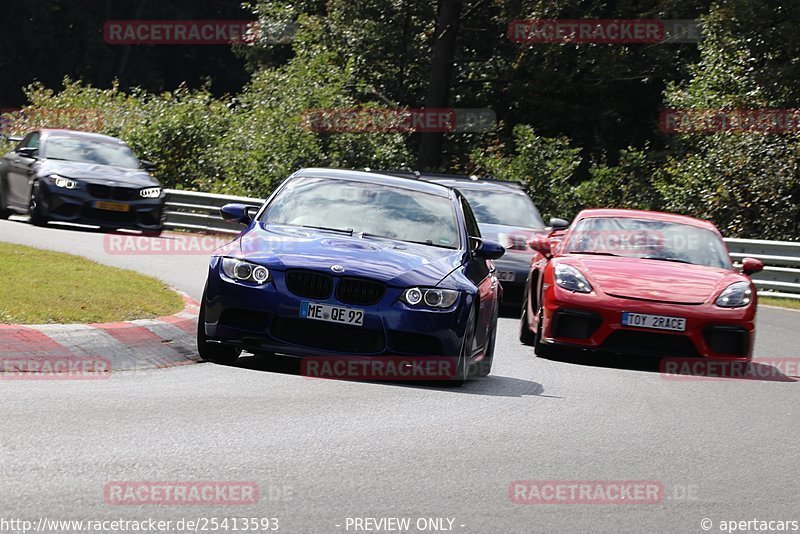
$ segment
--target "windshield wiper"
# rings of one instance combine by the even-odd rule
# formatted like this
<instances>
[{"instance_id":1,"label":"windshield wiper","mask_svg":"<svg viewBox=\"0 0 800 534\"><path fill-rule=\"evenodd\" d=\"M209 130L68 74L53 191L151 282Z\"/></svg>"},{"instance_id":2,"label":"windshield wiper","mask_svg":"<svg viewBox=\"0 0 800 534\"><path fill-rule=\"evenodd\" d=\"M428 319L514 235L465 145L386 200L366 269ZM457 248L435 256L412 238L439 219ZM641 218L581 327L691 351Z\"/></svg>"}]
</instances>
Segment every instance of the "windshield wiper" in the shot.
<instances>
[{"instance_id":1,"label":"windshield wiper","mask_svg":"<svg viewBox=\"0 0 800 534\"><path fill-rule=\"evenodd\" d=\"M352 235L354 230L350 228L344 229L335 228L319 226L307 225L299 225L300 227L305 228L314 229L333 232L342 233L348 235Z\"/></svg>"},{"instance_id":2,"label":"windshield wiper","mask_svg":"<svg viewBox=\"0 0 800 534\"><path fill-rule=\"evenodd\" d=\"M608 252L596 251L570 251L567 253L572 254L598 255L607 256L619 257L619 255L612 253Z\"/></svg>"},{"instance_id":3,"label":"windshield wiper","mask_svg":"<svg viewBox=\"0 0 800 534\"><path fill-rule=\"evenodd\" d=\"M420 241L400 239L382 235L372 234L364 232L360 232L359 235L365 238L374 238L383 239L407 243L417 244L436 247L450 249L454 247L435 243L431 240Z\"/></svg>"},{"instance_id":4,"label":"windshield wiper","mask_svg":"<svg viewBox=\"0 0 800 534\"><path fill-rule=\"evenodd\" d=\"M642 256L641 259L674 262L679 263L692 264L692 262L678 258L663 257L653 256Z\"/></svg>"}]
</instances>

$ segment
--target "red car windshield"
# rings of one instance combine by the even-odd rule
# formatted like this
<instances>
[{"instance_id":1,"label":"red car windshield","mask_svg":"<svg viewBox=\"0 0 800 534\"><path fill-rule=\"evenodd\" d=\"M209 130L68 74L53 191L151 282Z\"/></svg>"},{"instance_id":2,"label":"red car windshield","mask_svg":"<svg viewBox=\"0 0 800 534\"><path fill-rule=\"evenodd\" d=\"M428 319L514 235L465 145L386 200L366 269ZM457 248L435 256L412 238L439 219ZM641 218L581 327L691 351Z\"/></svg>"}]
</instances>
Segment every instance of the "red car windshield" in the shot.
<instances>
[{"instance_id":1,"label":"red car windshield","mask_svg":"<svg viewBox=\"0 0 800 534\"><path fill-rule=\"evenodd\" d=\"M563 253L608 255L685 263L727 269L731 268L730 259L723 241L716 233L706 229L686 224L648 219L610 217L585 218L576 223L563 247Z\"/></svg>"}]
</instances>

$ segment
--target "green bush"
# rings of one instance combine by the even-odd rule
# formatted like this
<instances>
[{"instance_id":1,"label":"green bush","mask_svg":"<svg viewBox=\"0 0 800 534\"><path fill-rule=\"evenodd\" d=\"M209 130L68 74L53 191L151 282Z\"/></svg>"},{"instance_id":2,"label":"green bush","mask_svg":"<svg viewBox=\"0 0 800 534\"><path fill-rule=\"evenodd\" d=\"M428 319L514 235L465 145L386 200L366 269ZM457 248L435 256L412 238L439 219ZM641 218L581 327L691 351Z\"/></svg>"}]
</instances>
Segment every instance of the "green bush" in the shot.
<instances>
[{"instance_id":1,"label":"green bush","mask_svg":"<svg viewBox=\"0 0 800 534\"><path fill-rule=\"evenodd\" d=\"M495 178L521 182L547 221L548 217L558 217L571 218L580 206L580 201L570 181L581 161L580 149L571 147L567 138L550 138L539 136L531 126L519 125L514 128L514 147L508 151L505 146L499 145L472 152L472 162L476 167L475 174L491 176Z\"/></svg>"},{"instance_id":2,"label":"green bush","mask_svg":"<svg viewBox=\"0 0 800 534\"><path fill-rule=\"evenodd\" d=\"M591 178L579 185L576 189L576 194L582 206L588 208L619 208L657 210L663 208L663 199L659 190L654 183L654 179L659 171L653 161L648 159L648 154L644 151L630 148L621 152L618 165L614 167L602 165L595 165L591 167L590 172Z\"/></svg>"},{"instance_id":3,"label":"green bush","mask_svg":"<svg viewBox=\"0 0 800 534\"><path fill-rule=\"evenodd\" d=\"M684 133L674 136L671 143L671 153L656 184L663 198L666 209L712 220L726 236L762 239L800 240L800 141L796 133L768 133L723 131L714 133ZM796 25L800 20L800 9L797 5L777 10L773 6L740 0L732 0L714 7L705 20L700 62L693 69L692 79L685 85L670 85L665 94L667 106L683 110L796 109L800 93L796 84L797 62L785 62L781 58L798 56L800 45L794 37Z\"/></svg>"},{"instance_id":4,"label":"green bush","mask_svg":"<svg viewBox=\"0 0 800 534\"><path fill-rule=\"evenodd\" d=\"M264 197L283 179L301 167L320 166L355 168L409 168L413 161L405 135L394 133L325 133L312 130L303 122L304 112L310 109L376 107L377 103L358 100L355 96L366 92L352 65L341 53L327 49L317 41L328 29L312 17L305 17L296 38L295 56L283 66L259 70L241 94L234 98L214 99L206 89L191 91L184 87L158 95L135 89L126 94L115 85L108 89L99 89L65 78L63 89L57 92L36 83L27 89L28 104L16 121L15 129L21 133L35 127L47 127L55 109L82 111L92 118L98 116L101 120L67 126L98 131L125 140L140 158L156 163L155 174L166 187Z\"/></svg>"}]
</instances>

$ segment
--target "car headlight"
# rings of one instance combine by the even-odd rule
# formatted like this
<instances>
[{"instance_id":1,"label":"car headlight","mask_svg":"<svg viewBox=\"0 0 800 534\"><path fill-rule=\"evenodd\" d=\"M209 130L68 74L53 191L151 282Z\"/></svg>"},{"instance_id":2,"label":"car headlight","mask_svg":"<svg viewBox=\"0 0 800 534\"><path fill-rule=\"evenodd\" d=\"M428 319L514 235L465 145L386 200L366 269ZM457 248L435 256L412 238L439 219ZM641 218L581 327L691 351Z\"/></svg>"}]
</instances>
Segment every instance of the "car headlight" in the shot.
<instances>
[{"instance_id":1,"label":"car headlight","mask_svg":"<svg viewBox=\"0 0 800 534\"><path fill-rule=\"evenodd\" d=\"M400 298L403 302L411 306L417 306L422 305L433 308L450 308L457 300L459 295L459 291L453 290L433 288L428 289L424 288L412 287L404 291Z\"/></svg>"},{"instance_id":2,"label":"car headlight","mask_svg":"<svg viewBox=\"0 0 800 534\"><path fill-rule=\"evenodd\" d=\"M555 268L555 281L558 286L569 291L580 293L592 293L592 287L586 278L577 268L564 264L557 264Z\"/></svg>"},{"instance_id":3,"label":"car headlight","mask_svg":"<svg viewBox=\"0 0 800 534\"><path fill-rule=\"evenodd\" d=\"M752 299L752 291L749 282L741 281L729 285L719 296L714 303L718 306L729 308L742 307L748 305Z\"/></svg>"},{"instance_id":4,"label":"car headlight","mask_svg":"<svg viewBox=\"0 0 800 534\"><path fill-rule=\"evenodd\" d=\"M160 187L153 187L140 190L140 196L144 198L157 198L161 196L162 190Z\"/></svg>"},{"instance_id":5,"label":"car headlight","mask_svg":"<svg viewBox=\"0 0 800 534\"><path fill-rule=\"evenodd\" d=\"M222 269L226 276L237 281L251 282L259 285L267 282L270 278L270 274L268 269L262 266L245 261L233 258L222 258Z\"/></svg>"},{"instance_id":6,"label":"car headlight","mask_svg":"<svg viewBox=\"0 0 800 534\"><path fill-rule=\"evenodd\" d=\"M50 179L55 186L61 188L70 189L70 190L78 188L78 182L75 181L56 174L54 174L49 176Z\"/></svg>"}]
</instances>

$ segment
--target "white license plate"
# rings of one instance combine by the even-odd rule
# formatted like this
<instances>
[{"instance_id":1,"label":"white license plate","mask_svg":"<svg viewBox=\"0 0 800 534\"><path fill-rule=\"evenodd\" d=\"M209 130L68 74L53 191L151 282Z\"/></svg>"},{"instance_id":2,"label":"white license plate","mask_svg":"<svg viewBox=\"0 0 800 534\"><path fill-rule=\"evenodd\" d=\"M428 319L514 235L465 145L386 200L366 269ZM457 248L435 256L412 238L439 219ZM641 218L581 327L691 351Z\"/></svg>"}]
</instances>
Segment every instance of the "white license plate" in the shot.
<instances>
[{"instance_id":1,"label":"white license plate","mask_svg":"<svg viewBox=\"0 0 800 534\"><path fill-rule=\"evenodd\" d=\"M624 312L623 312L621 321L622 325L630 327L648 328L675 331L686 331L686 320L685 318Z\"/></svg>"},{"instance_id":2,"label":"white license plate","mask_svg":"<svg viewBox=\"0 0 800 534\"><path fill-rule=\"evenodd\" d=\"M349 325L362 326L364 317L364 310L358 309L334 306L306 301L302 301L300 311L300 317L304 318Z\"/></svg>"},{"instance_id":3,"label":"white license plate","mask_svg":"<svg viewBox=\"0 0 800 534\"><path fill-rule=\"evenodd\" d=\"M501 282L505 281L506 282L513 282L516 277L516 273L513 271L498 271L497 277Z\"/></svg>"}]
</instances>

